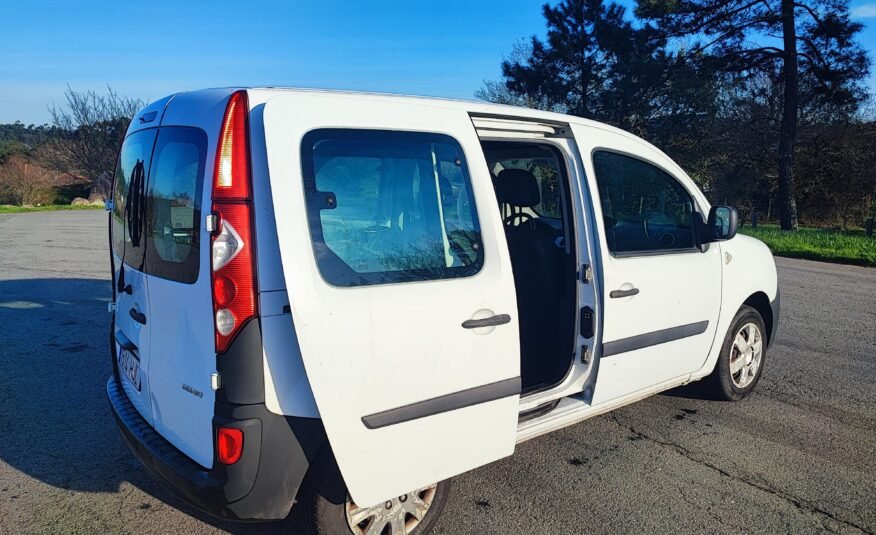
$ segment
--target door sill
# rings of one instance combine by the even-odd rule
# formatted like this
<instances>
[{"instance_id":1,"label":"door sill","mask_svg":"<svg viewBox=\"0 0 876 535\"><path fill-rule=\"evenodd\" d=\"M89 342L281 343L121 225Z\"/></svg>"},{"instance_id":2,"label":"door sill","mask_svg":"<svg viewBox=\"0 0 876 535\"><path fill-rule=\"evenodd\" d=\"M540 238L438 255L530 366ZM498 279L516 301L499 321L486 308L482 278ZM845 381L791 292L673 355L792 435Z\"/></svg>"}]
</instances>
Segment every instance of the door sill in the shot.
<instances>
[{"instance_id":1,"label":"door sill","mask_svg":"<svg viewBox=\"0 0 876 535\"><path fill-rule=\"evenodd\" d=\"M555 409L559 404L561 400L557 399L538 406L534 408L520 413L518 417L518 425L524 422L546 415Z\"/></svg>"}]
</instances>

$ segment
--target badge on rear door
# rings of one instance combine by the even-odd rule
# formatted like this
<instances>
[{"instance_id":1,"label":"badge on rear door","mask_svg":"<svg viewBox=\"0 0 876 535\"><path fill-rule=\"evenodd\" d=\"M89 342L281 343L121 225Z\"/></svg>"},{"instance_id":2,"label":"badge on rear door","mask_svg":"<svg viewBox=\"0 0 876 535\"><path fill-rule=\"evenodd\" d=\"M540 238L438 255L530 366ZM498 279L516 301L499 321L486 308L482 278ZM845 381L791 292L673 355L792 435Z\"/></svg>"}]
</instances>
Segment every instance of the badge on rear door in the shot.
<instances>
[{"instance_id":1,"label":"badge on rear door","mask_svg":"<svg viewBox=\"0 0 876 535\"><path fill-rule=\"evenodd\" d=\"M182 389L187 392L197 397L202 398L203 398L203 392L192 387L186 384L182 384Z\"/></svg>"}]
</instances>

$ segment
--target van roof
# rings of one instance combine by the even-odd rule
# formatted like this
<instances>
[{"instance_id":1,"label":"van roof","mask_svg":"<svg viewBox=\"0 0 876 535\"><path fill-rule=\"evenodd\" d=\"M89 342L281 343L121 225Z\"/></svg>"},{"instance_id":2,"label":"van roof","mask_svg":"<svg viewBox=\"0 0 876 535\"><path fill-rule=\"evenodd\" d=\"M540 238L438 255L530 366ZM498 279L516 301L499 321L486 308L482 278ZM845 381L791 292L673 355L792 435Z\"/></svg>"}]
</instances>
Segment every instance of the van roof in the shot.
<instances>
[{"instance_id":1,"label":"van roof","mask_svg":"<svg viewBox=\"0 0 876 535\"><path fill-rule=\"evenodd\" d=\"M251 93L255 99L265 102L277 96L299 93L304 94L312 94L316 93L330 97L367 101L376 101L407 103L416 103L421 105L463 110L468 113L497 117L521 118L550 123L571 124L586 126L612 132L648 146L662 154L661 150L645 140L626 131L601 122L565 114L509 105L491 103L483 101L362 91L331 89L261 86L248 87L238 86L234 87L212 88L176 93L158 101L163 104L167 103L177 97L185 95L185 99L190 105L199 101L201 96L210 101L217 92L230 92L243 89ZM153 109L157 103L154 103L146 108Z\"/></svg>"},{"instance_id":2,"label":"van roof","mask_svg":"<svg viewBox=\"0 0 876 535\"><path fill-rule=\"evenodd\" d=\"M252 93L268 93L259 96L265 101L280 94L299 93L316 93L339 98L362 100L376 100L412 103L464 110L470 113L488 115L520 117L556 123L571 124L578 124L596 127L635 137L620 129L600 122L560 113L483 101L440 97L349 90L271 86L258 86L248 87L241 86L235 87L202 89L183 93L196 97L198 93L225 89L229 91L244 89Z\"/></svg>"},{"instance_id":3,"label":"van roof","mask_svg":"<svg viewBox=\"0 0 876 535\"><path fill-rule=\"evenodd\" d=\"M402 102L411 102L442 107L460 109L475 113L489 115L507 115L545 120L550 122L584 124L609 128L615 130L615 128L605 124L575 116L535 109L475 100L428 96L348 90L262 86L258 87L245 88L251 91L264 91L282 93L317 93L347 98L367 100L378 100Z\"/></svg>"}]
</instances>

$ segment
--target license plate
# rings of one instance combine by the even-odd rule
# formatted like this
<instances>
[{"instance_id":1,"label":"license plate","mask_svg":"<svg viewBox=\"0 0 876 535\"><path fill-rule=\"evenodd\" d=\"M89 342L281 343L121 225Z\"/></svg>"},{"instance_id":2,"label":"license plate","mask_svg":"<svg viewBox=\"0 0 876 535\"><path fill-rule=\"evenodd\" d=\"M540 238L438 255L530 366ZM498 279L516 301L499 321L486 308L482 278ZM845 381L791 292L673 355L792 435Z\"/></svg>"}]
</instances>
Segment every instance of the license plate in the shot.
<instances>
[{"instance_id":1,"label":"license plate","mask_svg":"<svg viewBox=\"0 0 876 535\"><path fill-rule=\"evenodd\" d=\"M140 376L140 362L136 355L132 352L123 348L119 351L118 361L119 371L139 392L141 387Z\"/></svg>"}]
</instances>

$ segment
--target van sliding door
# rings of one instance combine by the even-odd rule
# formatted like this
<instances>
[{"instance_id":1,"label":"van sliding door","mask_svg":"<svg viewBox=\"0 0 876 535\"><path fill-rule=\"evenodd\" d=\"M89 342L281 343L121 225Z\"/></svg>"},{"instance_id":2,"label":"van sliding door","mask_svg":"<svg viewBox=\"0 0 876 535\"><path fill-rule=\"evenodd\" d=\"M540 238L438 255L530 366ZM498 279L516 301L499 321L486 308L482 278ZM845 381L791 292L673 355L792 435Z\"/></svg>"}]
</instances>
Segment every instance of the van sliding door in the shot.
<instances>
[{"instance_id":1,"label":"van sliding door","mask_svg":"<svg viewBox=\"0 0 876 535\"><path fill-rule=\"evenodd\" d=\"M353 500L365 506L398 496L511 454L515 445L520 387L518 320L513 276L495 197L475 129L465 111L382 99L340 99L332 95L295 93L269 99L264 110L265 137L282 262L304 366L334 454Z\"/></svg>"}]
</instances>

